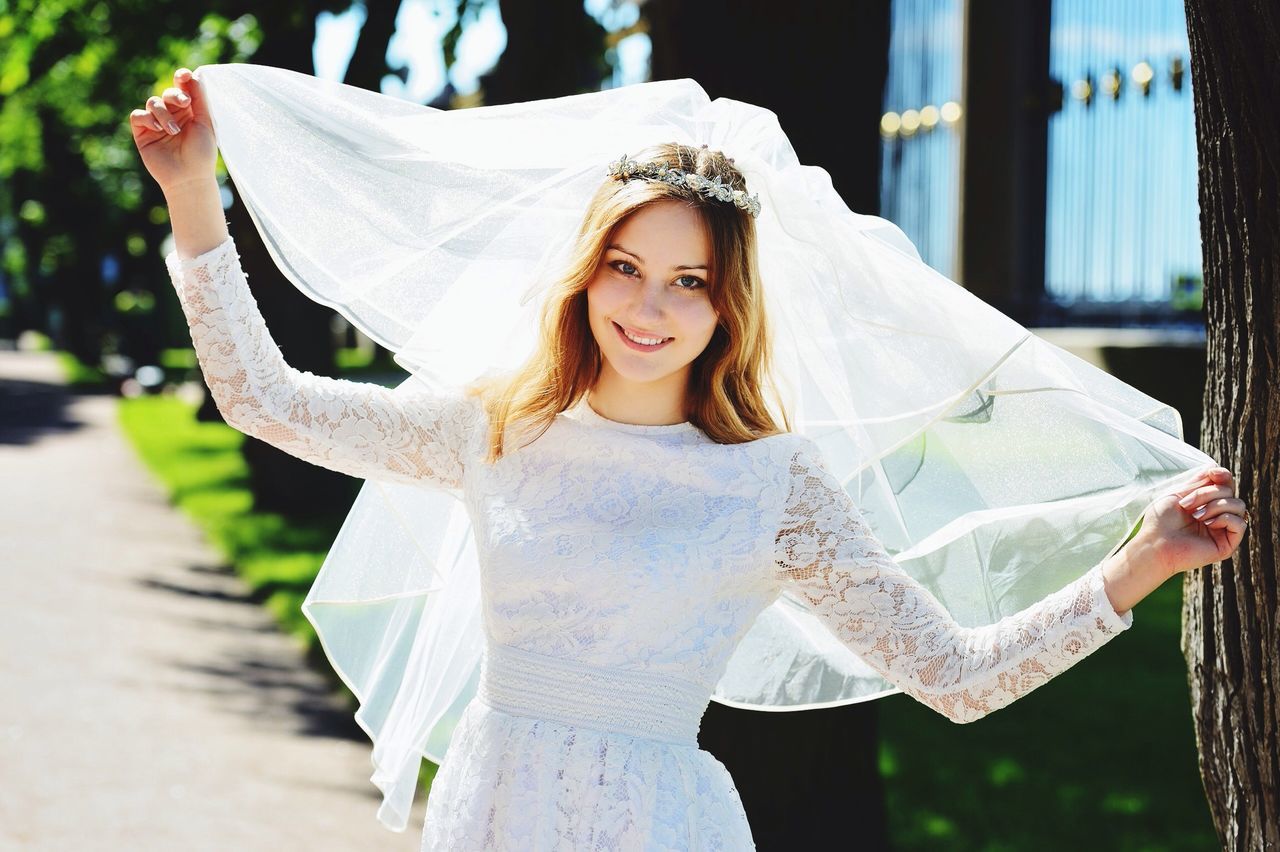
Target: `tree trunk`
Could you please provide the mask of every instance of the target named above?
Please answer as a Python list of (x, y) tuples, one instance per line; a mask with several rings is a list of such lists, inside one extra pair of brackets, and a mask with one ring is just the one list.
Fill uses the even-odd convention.
[(642, 7), (652, 41), (651, 76), (654, 81), (692, 77), (714, 98), (723, 96), (749, 102), (774, 111), (802, 163), (821, 166), (830, 173), (835, 189), (854, 212), (878, 214), (880, 209), (881, 118), (888, 67), (890, 0), (867, 0), (843, 4), (803, 3), (781, 5), (771, 0), (700, 0), (697, 4), (672, 0), (651, 0)]
[(381, 80), (390, 73), (407, 79), (407, 68), (403, 66), (393, 69), (387, 65), (387, 54), (390, 40), (395, 34), (396, 22), (401, 4), (398, 0), (389, 2), (365, 3), (367, 16), (360, 30), (354, 50), (344, 76), (343, 83), (376, 92), (381, 91)]
[(498, 5), (507, 34), (507, 44), (495, 67), (480, 77), (484, 104), (489, 105), (508, 104), (599, 90), (609, 70), (604, 57), (605, 30), (586, 12), (580, 0), (545, 0), (535, 3), (525, 1), (499, 0)]
[(1274, 68), (1280, 49), (1280, 6), (1248, 0), (1186, 0), (1199, 158), (1199, 202), (1204, 264), (1207, 366), (1202, 444), (1205, 451), (1237, 475), (1238, 491), (1249, 507), (1253, 522), (1237, 555), (1217, 568), (1190, 572), (1184, 577), (1183, 650), (1187, 662), (1203, 787), (1224, 850), (1280, 849), (1280, 599), (1277, 594), (1275, 518), (1280, 507), (1280, 494), (1274, 487), (1280, 468), (1280, 303), (1276, 284), (1280, 268), (1280, 219), (1276, 200), (1280, 191), (1280, 123), (1274, 107), (1280, 100), (1280, 78)]
[[(713, 97), (730, 97), (774, 110), (801, 162), (825, 168), (850, 209), (878, 215), (881, 153), (879, 129), (888, 64), (889, 0), (870, 0), (855, 4), (792, 4), (784, 8), (768, 0), (707, 0), (697, 3), (651, 0), (643, 7), (652, 40), (652, 79), (692, 77)], [(758, 850), (856, 848), (870, 852), (888, 847), (883, 787), (878, 764), (877, 708), (873, 702), (803, 712), (764, 712), (739, 709), (712, 702), (702, 721), (699, 743), (728, 767), (744, 805)], [(856, 832), (856, 843), (838, 840), (842, 826)]]

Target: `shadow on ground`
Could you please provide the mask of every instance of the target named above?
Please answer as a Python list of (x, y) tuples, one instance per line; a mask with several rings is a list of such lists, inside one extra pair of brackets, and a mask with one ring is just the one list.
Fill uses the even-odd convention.
[(62, 386), (40, 382), (11, 379), (0, 379), (0, 444), (13, 445), (29, 445), (50, 434), (62, 434), (85, 426), (67, 414), (69, 398)]

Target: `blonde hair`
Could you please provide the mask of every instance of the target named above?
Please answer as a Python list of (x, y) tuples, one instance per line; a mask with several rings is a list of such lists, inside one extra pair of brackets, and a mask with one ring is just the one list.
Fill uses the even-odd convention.
[[(589, 202), (564, 274), (550, 288), (540, 313), (538, 345), (528, 360), (513, 372), (476, 381), (466, 391), (481, 398), (490, 422), (488, 463), (502, 458), (507, 427), (519, 425), (538, 430), (532, 441), (548, 429), (557, 414), (573, 406), (595, 384), (603, 362), (588, 321), (586, 291), (618, 226), (636, 211), (662, 200), (679, 200), (693, 207), (700, 215), (710, 237), (711, 251), (708, 273), (708, 295), (720, 319), (709, 343), (691, 365), (687, 397), (687, 419), (717, 443), (742, 443), (790, 430), (789, 418), (780, 405), (784, 426), (780, 428), (769, 412), (761, 390), (762, 379), (770, 377), (771, 345), (757, 256), (757, 236), (753, 217), (732, 204), (708, 198), (686, 187), (648, 179), (606, 179)], [(640, 162), (659, 162), (745, 190), (745, 178), (721, 152), (667, 142), (646, 148), (631, 157)]]

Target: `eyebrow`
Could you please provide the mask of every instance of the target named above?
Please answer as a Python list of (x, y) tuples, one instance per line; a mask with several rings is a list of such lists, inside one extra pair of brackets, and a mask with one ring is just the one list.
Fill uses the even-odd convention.
[[(617, 244), (609, 244), (607, 248), (621, 251), (637, 259), (642, 263), (646, 262), (639, 255)], [(708, 267), (704, 265), (681, 265), (672, 268), (676, 270), (689, 270), (700, 269), (708, 272)]]

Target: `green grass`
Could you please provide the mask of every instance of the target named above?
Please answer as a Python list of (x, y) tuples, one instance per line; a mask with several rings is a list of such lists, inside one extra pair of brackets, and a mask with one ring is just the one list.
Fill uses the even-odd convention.
[(170, 348), (161, 350), (160, 357), (160, 365), (167, 370), (192, 370), (198, 368), (198, 363), (195, 351), (191, 348)]
[(335, 362), (339, 370), (345, 371), (369, 368), (373, 366), (375, 351), (363, 351), (354, 347), (340, 348), (335, 352)]
[(65, 378), (66, 385), (73, 390), (85, 390), (105, 387), (106, 377), (102, 370), (84, 363), (69, 352), (58, 350), (55, 355)]
[(904, 694), (880, 699), (881, 759), (892, 838), (899, 850), (1145, 850), (1215, 850), (1219, 847), (1200, 783), (1185, 666), (1180, 650), (1181, 580), (1167, 582), (1134, 609), (1134, 626), (1065, 672), (1010, 705), (970, 724), (958, 725)]
[[(327, 665), (313, 628), (300, 608), (338, 531), (339, 523), (298, 523), (275, 513), (254, 511), (248, 483), (248, 469), (240, 450), (245, 435), (221, 423), (206, 423), (195, 420), (196, 407), (173, 396), (161, 395), (119, 400), (119, 415), (123, 430), (144, 462), (168, 491), (172, 501), (200, 527), (230, 568), (246, 581), (254, 598), (271, 612), (283, 630), (300, 642), (308, 660), (342, 692), (353, 712), (357, 701)], [(437, 766), (424, 759), (420, 779), (424, 790), (429, 790)]]

